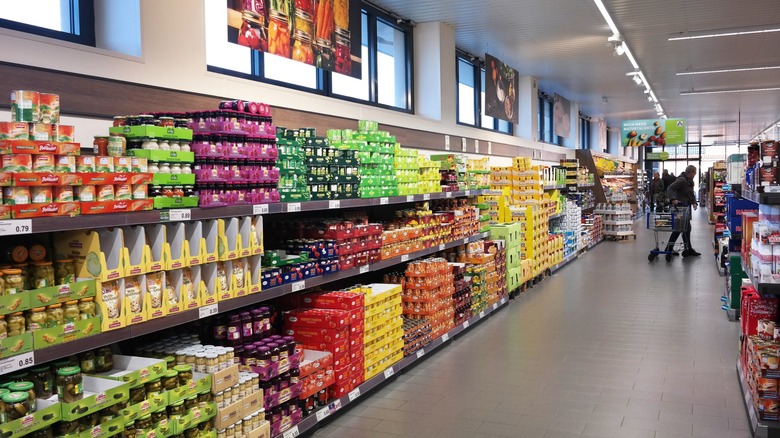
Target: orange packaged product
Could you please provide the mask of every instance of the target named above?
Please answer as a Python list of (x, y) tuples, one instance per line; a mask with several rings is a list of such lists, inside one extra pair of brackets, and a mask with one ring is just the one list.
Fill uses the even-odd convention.
[(30, 191), (31, 197), (31, 203), (36, 204), (47, 204), (53, 202), (53, 188), (49, 186), (44, 186), (40, 187), (31, 187)]
[(97, 191), (96, 186), (92, 185), (87, 185), (83, 186), (79, 186), (75, 187), (75, 191), (76, 199), (82, 202), (91, 202), (96, 201), (97, 195)]
[(76, 156), (76, 172), (81, 173), (94, 173), (96, 169), (95, 164), (95, 156)]
[(108, 156), (97, 156), (95, 160), (95, 172), (100, 173), (110, 173), (114, 172), (114, 157)]
[(22, 173), (28, 173), (32, 172), (33, 166), (33, 162), (32, 155), (28, 154), (8, 154), (2, 156), (3, 170), (7, 172)]
[(102, 185), (97, 187), (97, 201), (101, 202), (110, 201), (114, 201), (115, 197), (114, 186), (112, 185)]
[(74, 202), (74, 192), (73, 187), (69, 186), (55, 186), (54, 189), (54, 202)]

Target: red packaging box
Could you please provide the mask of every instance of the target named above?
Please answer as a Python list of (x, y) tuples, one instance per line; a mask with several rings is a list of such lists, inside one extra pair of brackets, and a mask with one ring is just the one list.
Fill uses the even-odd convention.
[(285, 326), (284, 331), (285, 335), (294, 336), (296, 341), (306, 344), (313, 343), (309, 341), (314, 341), (314, 343), (329, 342), (334, 342), (348, 339), (348, 329), (333, 329), (321, 328), (295, 327)]
[(351, 363), (350, 357), (350, 353), (349, 351), (345, 351), (345, 352), (334, 354), (333, 359), (333, 366), (336, 367), (342, 367), (350, 363)]
[(742, 290), (741, 304), (742, 304), (741, 315), (742, 331), (744, 335), (749, 336), (757, 334), (757, 322), (762, 319), (776, 320), (778, 311), (778, 297), (763, 297), (752, 287), (744, 287)]
[(305, 308), (317, 308), (342, 310), (359, 309), (363, 310), (364, 304), (363, 295), (351, 292), (326, 292), (324, 293), (304, 295), (301, 300), (301, 306)]
[(364, 357), (364, 352), (362, 344), (359, 348), (350, 349), (350, 363), (353, 363), (362, 362)]
[(321, 369), (331, 368), (333, 355), (329, 352), (325, 351), (318, 351), (308, 350), (304, 352), (305, 359), (300, 364), (299, 368), (301, 377), (310, 375)]
[(349, 350), (349, 342), (346, 338), (335, 342), (308, 342), (301, 344), (301, 347), (307, 350), (326, 351), (335, 354), (342, 353)]
[(334, 370), (335, 384), (343, 383), (349, 381), (351, 374), (351, 369), (350, 365), (345, 365), (341, 367)]
[(351, 324), (359, 324), (364, 325), (365, 313), (365, 308), (361, 305), (360, 307), (350, 310), (350, 320)]
[(362, 339), (364, 335), (364, 325), (360, 324), (361, 325), (354, 324), (349, 326), (349, 335), (350, 339), (355, 338), (355, 339), (359, 338)]
[(349, 382), (345, 382), (340, 384), (338, 383), (331, 385), (328, 390), (329, 391), (329, 395), (331, 399), (339, 398), (345, 396), (355, 388)]
[(315, 328), (342, 329), (346, 328), (350, 323), (350, 312), (345, 310), (325, 309), (298, 309), (288, 312), (284, 317), (286, 326), (297, 328)]

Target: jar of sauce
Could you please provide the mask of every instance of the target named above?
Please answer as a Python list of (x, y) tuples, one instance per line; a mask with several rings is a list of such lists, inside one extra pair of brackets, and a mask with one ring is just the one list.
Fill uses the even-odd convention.
[(108, 150), (109, 136), (95, 136), (93, 142), (93, 149), (94, 155), (103, 156), (108, 156)]

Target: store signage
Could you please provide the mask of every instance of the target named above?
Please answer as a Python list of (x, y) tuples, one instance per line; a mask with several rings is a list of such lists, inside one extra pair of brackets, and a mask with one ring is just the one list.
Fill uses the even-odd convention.
[(669, 159), (669, 153), (667, 152), (654, 152), (650, 153), (646, 153), (646, 159), (649, 160), (665, 161), (665, 160)]
[(553, 114), (553, 126), (555, 135), (560, 137), (569, 138), (571, 130), (571, 104), (569, 100), (557, 94), (554, 95)]
[(518, 124), (518, 113), (519, 105), (517, 99), (517, 93), (519, 85), (519, 79), (517, 71), (502, 62), (489, 54), (485, 54), (485, 64), (486, 68), (485, 85), (485, 115)]
[(360, 79), (362, 70), (362, 31), (361, 0), (245, 0), (227, 2), (228, 30), (227, 37), (228, 41), (253, 49), (311, 65), (320, 68)]
[(622, 122), (621, 131), (621, 138), (622, 146), (627, 147), (652, 146), (678, 145), (686, 143), (686, 131), (684, 119), (649, 119), (647, 120), (630, 120)]

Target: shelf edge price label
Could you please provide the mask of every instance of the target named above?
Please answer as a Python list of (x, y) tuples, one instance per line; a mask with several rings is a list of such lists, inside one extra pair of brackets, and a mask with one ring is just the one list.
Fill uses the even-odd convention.
[(370, 265), (364, 265), (359, 268), (359, 273), (362, 274), (366, 273), (370, 271)]
[(484, 318), (485, 314), (484, 311), (482, 311), (479, 313), (479, 317), (480, 319)]
[(416, 352), (416, 356), (418, 359), (425, 355), (425, 351), (422, 348)]
[(329, 209), (337, 209), (341, 208), (340, 201), (341, 200), (331, 200), (333, 201), (329, 201)]
[(506, 298), (502, 298), (501, 301), (501, 303), (502, 305), (506, 303)]
[(258, 205), (253, 205), (253, 215), (257, 215), (268, 214), (269, 212), (269, 208), (268, 204), (256, 204)]
[(498, 303), (494, 303), (493, 306), (493, 310), (495, 311), (497, 309), (498, 305)]
[(21, 369), (31, 366), (35, 365), (34, 353), (33, 351), (19, 355), (10, 357), (1, 361), (0, 362), (0, 373), (5, 374)]
[(442, 342), (445, 342), (449, 340), (449, 336), (446, 332), (443, 336), (442, 334), (441, 340), (442, 338)]
[(306, 281), (304, 280), (302, 281), (294, 282), (291, 287), (293, 292), (303, 291), (306, 287)]
[(380, 199), (380, 205), (385, 205), (389, 204), (389, 198), (387, 197), (383, 197), (381, 198)]
[(452, 198), (452, 192), (446, 192), (445, 195), (446, 198)]
[(468, 320), (463, 322), (463, 329), (467, 329), (469, 326), (470, 325)]
[(318, 423), (319, 422), (323, 420), (329, 416), (330, 414), (330, 408), (326, 407), (321, 409), (316, 413), (316, 418)]
[(299, 430), (298, 425), (294, 426), (290, 429), (283, 433), (283, 438), (294, 438), (298, 437), (300, 433)]
[(471, 190), (467, 190), (465, 193), (466, 196), (469, 197), (467, 196), (472, 196), (472, 192)]
[(204, 306), (199, 308), (199, 317), (200, 319), (212, 316), (218, 313), (218, 304), (211, 304), (213, 305)]
[(390, 367), (384, 371), (384, 378), (387, 379), (393, 376), (394, 374), (394, 369), (392, 366)]
[(463, 244), (465, 245), (469, 243), (469, 238), (464, 238), (463, 240)]
[(190, 209), (173, 209), (169, 211), (169, 219), (171, 222), (178, 221), (188, 221), (192, 219), (192, 213)]
[(350, 401), (350, 402), (355, 400), (356, 399), (361, 396), (360, 390), (359, 388), (355, 388), (354, 390), (348, 393), (348, 397)]
[(445, 250), (446, 245), (444, 244), (439, 244), (438, 246), (438, 250), (441, 251)]
[(426, 193), (427, 194), (423, 194), (423, 200), (426, 201), (430, 200), (431, 198), (430, 199), (430, 194)]
[(403, 262), (407, 262), (409, 259), (409, 255), (407, 254), (401, 256), (401, 261)]
[(32, 224), (32, 220), (28, 219), (23, 220), (12, 220), (0, 221), (0, 236), (12, 235), (31, 234), (33, 229)]
[(286, 211), (289, 212), (300, 212), (301, 210), (301, 203), (288, 203), (286, 207)]

